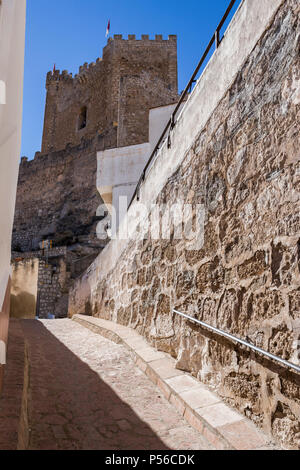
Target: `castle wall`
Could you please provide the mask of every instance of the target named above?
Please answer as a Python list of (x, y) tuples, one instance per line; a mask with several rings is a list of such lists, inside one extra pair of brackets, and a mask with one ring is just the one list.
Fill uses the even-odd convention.
[(37, 287), (38, 293), (37, 316), (43, 319), (48, 318), (48, 314), (57, 318), (62, 318), (66, 317), (68, 305), (68, 292), (70, 275), (67, 271), (67, 264), (66, 259), (63, 255), (62, 257), (57, 257), (54, 262), (53, 258), (47, 262), (44, 258), (39, 261), (38, 283)]
[[(299, 3), (295, 0), (277, 1), (245, 0), (236, 14), (219, 48), (215, 53), (185, 106), (171, 136), (172, 146), (162, 148), (140, 191), (140, 201), (149, 208), (156, 202), (161, 209), (164, 204), (189, 203), (194, 208), (190, 220), (195, 221), (197, 204), (205, 207), (204, 246), (194, 246), (202, 237), (201, 225), (192, 240), (176, 239), (174, 226), (170, 239), (154, 239), (145, 228), (151, 220), (150, 214), (139, 224), (140, 236), (137, 240), (112, 240), (71, 290), (68, 314), (83, 313), (89, 304), (93, 315), (133, 327), (160, 350), (168, 352), (177, 359), (177, 367), (190, 372), (218, 392), (226, 402), (235, 407), (286, 446), (300, 449), (300, 385), (299, 376), (276, 364), (240, 348), (172, 314), (173, 307), (249, 341), (276, 355), (299, 365), (300, 316), (299, 297), (300, 268), (299, 247), (300, 232), (299, 215), (299, 151), (298, 144), (300, 108), (299, 85)], [(134, 202), (122, 227), (134, 225), (138, 204)]]
[(96, 173), (97, 165), (95, 148), (90, 142), (84, 143), (80, 146), (40, 156), (31, 161), (23, 159), (20, 166), (15, 217), (13, 235), (13, 251), (30, 251), (39, 249), (39, 242), (45, 239), (52, 239), (55, 246), (71, 245), (85, 256), (94, 251), (98, 254), (101, 244), (96, 236), (96, 211), (102, 201), (96, 189)]
[[(97, 61), (96, 64), (89, 67), (85, 66), (74, 80), (71, 75), (65, 72), (61, 73), (57, 71), (53, 73), (48, 72), (46, 86), (47, 90), (42, 147), (42, 154), (64, 149), (67, 145), (76, 146), (80, 144), (82, 138), (89, 139), (98, 134), (102, 134), (109, 127), (107, 122), (106, 111), (108, 106), (106, 93), (107, 85), (107, 69), (106, 64), (101, 61)], [(83, 106), (87, 106), (87, 116), (86, 127), (82, 129), (78, 129), (80, 112)]]

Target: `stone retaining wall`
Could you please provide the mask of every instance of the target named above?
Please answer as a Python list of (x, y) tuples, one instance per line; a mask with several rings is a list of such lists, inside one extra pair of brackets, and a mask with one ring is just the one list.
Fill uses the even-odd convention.
[[(186, 105), (172, 136), (172, 149), (163, 148), (141, 191), (141, 201), (149, 205), (155, 201), (159, 206), (181, 202), (204, 205), (206, 213), (205, 221), (204, 246), (198, 250), (191, 250), (187, 240), (177, 240), (172, 230), (170, 240), (143, 239), (146, 221), (140, 225), (140, 240), (112, 241), (75, 285), (70, 297), (69, 314), (84, 313), (88, 304), (93, 315), (135, 328), (160, 350), (171, 353), (177, 360), (177, 367), (189, 372), (218, 392), (225, 401), (235, 407), (278, 440), (292, 447), (300, 448), (300, 377), (237, 347), (172, 314), (173, 307), (245, 339), (287, 360), (299, 364), (300, 316), (300, 196), (299, 192), (300, 174), (299, 134), (300, 130), (299, 61), (300, 36), (299, 31), (299, 2), (292, 0), (274, 2), (246, 0), (239, 10), (226, 36)], [(240, 22), (239, 49), (243, 50), (248, 36), (250, 49), (229, 88), (224, 89), (222, 98), (203, 127), (199, 92), (202, 86), (204, 102), (213, 90), (205, 81), (215, 66), (222, 70), (223, 63), (218, 63), (225, 51), (235, 47), (233, 33)], [(251, 36), (246, 19), (258, 17), (256, 27), (265, 20), (258, 42), (250, 47)], [(172, 172), (159, 191), (155, 200), (146, 199), (154, 187), (167, 171)], [(186, 142), (197, 131), (196, 137)]]
[(12, 259), (13, 265), (13, 286), (11, 298), (11, 312), (13, 317), (18, 318), (47, 318), (49, 314), (53, 315), (57, 318), (63, 318), (67, 316), (68, 304), (68, 294), (71, 283), (72, 272), (74, 264), (72, 254), (68, 252), (66, 247), (55, 247), (47, 252), (41, 251), (24, 253), (13, 253)]

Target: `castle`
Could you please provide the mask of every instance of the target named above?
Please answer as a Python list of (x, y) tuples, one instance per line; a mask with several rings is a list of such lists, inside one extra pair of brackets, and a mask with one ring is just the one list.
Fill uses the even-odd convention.
[[(35, 283), (38, 278), (37, 305), (31, 301), (31, 315), (36, 311), (39, 316), (44, 317), (51, 311), (57, 316), (66, 316), (68, 291), (73, 279), (85, 269), (100, 252), (106, 242), (97, 238), (96, 228), (100, 218), (95, 214), (102, 201), (96, 186), (97, 162), (97, 152), (110, 149), (143, 144), (149, 140), (149, 109), (175, 103), (178, 99), (177, 64), (177, 36), (171, 35), (167, 40), (157, 34), (153, 40), (144, 34), (139, 41), (133, 34), (124, 40), (121, 35), (114, 35), (103, 50), (103, 57), (90, 64), (85, 64), (79, 68), (79, 73), (74, 76), (66, 71), (53, 70), (47, 74), (46, 85), (47, 92), (41, 152), (37, 152), (33, 161), (23, 157), (20, 166), (12, 246), (15, 269), (20, 269), (20, 263), (23, 263), (27, 279), (32, 266), (26, 267), (31, 258), (39, 258), (39, 272), (34, 274)], [(12, 297), (15, 307), (21, 301), (17, 299), (19, 287)], [(51, 240), (51, 248), (45, 250), (42, 243)]]

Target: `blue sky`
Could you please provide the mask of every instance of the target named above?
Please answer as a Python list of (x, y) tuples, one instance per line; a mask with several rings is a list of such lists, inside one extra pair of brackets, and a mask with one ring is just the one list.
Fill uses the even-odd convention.
[[(149, 34), (151, 39), (156, 34), (163, 34), (166, 39), (169, 34), (178, 34), (178, 54), (179, 92), (184, 88), (204, 51), (215, 29), (227, 8), (230, 0), (151, 0), (147, 2), (142, 0), (50, 0), (27, 0), (27, 14), (26, 37), (24, 92), (22, 148), (21, 154), (31, 159), (41, 146), (45, 100), (45, 80), (47, 72), (53, 68), (55, 62), (58, 69), (77, 73), (79, 66), (86, 62), (91, 62), (102, 55), (102, 50), (106, 43), (105, 33), (108, 20), (111, 19), (111, 35), (116, 34), (136, 34), (138, 39), (143, 34)], [(240, 2), (237, 0), (236, 9)]]

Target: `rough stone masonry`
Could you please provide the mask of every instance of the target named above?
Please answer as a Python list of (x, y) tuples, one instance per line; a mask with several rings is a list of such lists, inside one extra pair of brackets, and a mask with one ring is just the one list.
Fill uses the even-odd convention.
[[(108, 246), (75, 286), (70, 297), (69, 314), (84, 313), (84, 305), (90, 304), (93, 315), (133, 327), (160, 350), (171, 353), (177, 360), (177, 367), (189, 372), (216, 390), (226, 402), (234, 406), (286, 446), (300, 449), (300, 380), (299, 376), (211, 334), (171, 313), (173, 308), (189, 313), (202, 320), (245, 339), (283, 358), (299, 364), (300, 316), (300, 162), (299, 146), (300, 124), (299, 66), (300, 42), (300, 6), (298, 0), (286, 0), (279, 8), (213, 113), (191, 145), (181, 164), (165, 184), (156, 201), (159, 205), (175, 203), (179, 200), (192, 204), (204, 204), (206, 209), (205, 242), (201, 250), (189, 251), (185, 240), (178, 240), (172, 235), (170, 240), (154, 240), (150, 238), (123, 243), (124, 249), (110, 272), (101, 275), (101, 269), (107, 262)], [(251, 2), (245, 1), (239, 12), (241, 18)], [(184, 137), (184, 129), (179, 125), (178, 135)], [(189, 126), (197, 126), (197, 122), (189, 122)]]

